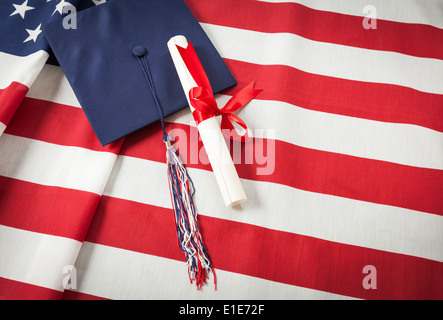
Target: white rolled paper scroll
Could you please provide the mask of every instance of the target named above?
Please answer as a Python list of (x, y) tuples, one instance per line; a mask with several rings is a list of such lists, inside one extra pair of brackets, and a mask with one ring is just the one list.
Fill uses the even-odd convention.
[[(245, 202), (247, 198), (238, 175), (228, 148), (221, 130), (220, 124), (214, 116), (199, 123), (197, 127), (207, 154), (224, 201), (227, 207), (233, 207)], [(167, 44), (176, 69), (190, 108), (192, 113), (194, 111), (189, 98), (189, 91), (194, 87), (198, 87), (185, 64), (176, 46), (187, 48), (188, 44), (187, 39), (183, 36), (179, 35), (170, 39)]]

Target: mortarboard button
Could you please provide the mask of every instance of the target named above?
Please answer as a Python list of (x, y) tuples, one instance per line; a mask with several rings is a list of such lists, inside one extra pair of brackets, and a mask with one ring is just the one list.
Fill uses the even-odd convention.
[(133, 54), (138, 57), (141, 57), (145, 55), (147, 50), (146, 49), (145, 47), (141, 46), (135, 46), (133, 50)]

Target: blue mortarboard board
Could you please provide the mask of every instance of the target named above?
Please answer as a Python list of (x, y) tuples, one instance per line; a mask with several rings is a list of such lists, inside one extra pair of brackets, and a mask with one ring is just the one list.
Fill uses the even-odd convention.
[(107, 3), (78, 12), (76, 19), (76, 29), (64, 29), (62, 19), (44, 25), (43, 31), (59, 63), (62, 68), (101, 144), (105, 145), (160, 119), (153, 95), (147, 88), (144, 74), (132, 50), (137, 47), (145, 47), (154, 86), (165, 117), (186, 107), (187, 102), (168, 49), (167, 43), (170, 38), (177, 35), (183, 35), (192, 42), (208, 77), (214, 93), (219, 92), (237, 83), (217, 51), (183, 0), (114, 0)]

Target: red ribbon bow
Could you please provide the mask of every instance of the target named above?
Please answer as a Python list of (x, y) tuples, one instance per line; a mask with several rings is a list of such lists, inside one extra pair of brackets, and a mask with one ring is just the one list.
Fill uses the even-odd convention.
[[(252, 82), (233, 96), (222, 109), (219, 108), (215, 99), (208, 79), (195, 51), (190, 41), (188, 47), (184, 48), (176, 46), (187, 67), (198, 86), (191, 89), (189, 93), (190, 103), (194, 107), (193, 116), (197, 124), (210, 118), (218, 116), (222, 116), (221, 127), (223, 134), (231, 139), (244, 142), (248, 140), (247, 126), (245, 122), (233, 113), (243, 107), (259, 94), (263, 89), (254, 89), (255, 81)], [(245, 134), (239, 135), (232, 123), (236, 123), (245, 130)]]

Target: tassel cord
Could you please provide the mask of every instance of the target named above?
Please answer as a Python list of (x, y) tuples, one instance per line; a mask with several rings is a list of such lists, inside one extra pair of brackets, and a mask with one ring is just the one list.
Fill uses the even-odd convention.
[(143, 72), (143, 74), (154, 99), (160, 118), (161, 123), (163, 132), (163, 141), (169, 141), (169, 137), (167, 133), (166, 132), (164, 121), (164, 114), (157, 96), (157, 95), (149, 66), (149, 64), (146, 55), (144, 55), (143, 58), (143, 63), (141, 58), (137, 55), (137, 59)]
[(212, 270), (214, 277), (214, 283), (216, 288), (216, 278), (211, 261), (202, 240), (197, 221), (197, 214), (194, 204), (193, 199), (195, 192), (194, 185), (181, 158), (172, 147), (170, 143), (170, 138), (166, 131), (164, 121), (164, 115), (155, 88), (145, 49), (142, 47), (136, 47), (133, 52), (136, 57), (143, 72), (144, 77), (152, 94), (161, 122), (163, 133), (163, 140), (167, 148), (166, 154), (167, 160), (169, 187), (176, 225), (176, 230), (179, 247), (184, 252), (188, 268), (188, 273), (191, 283), (195, 280), (198, 291), (205, 284), (208, 277), (208, 273)]

